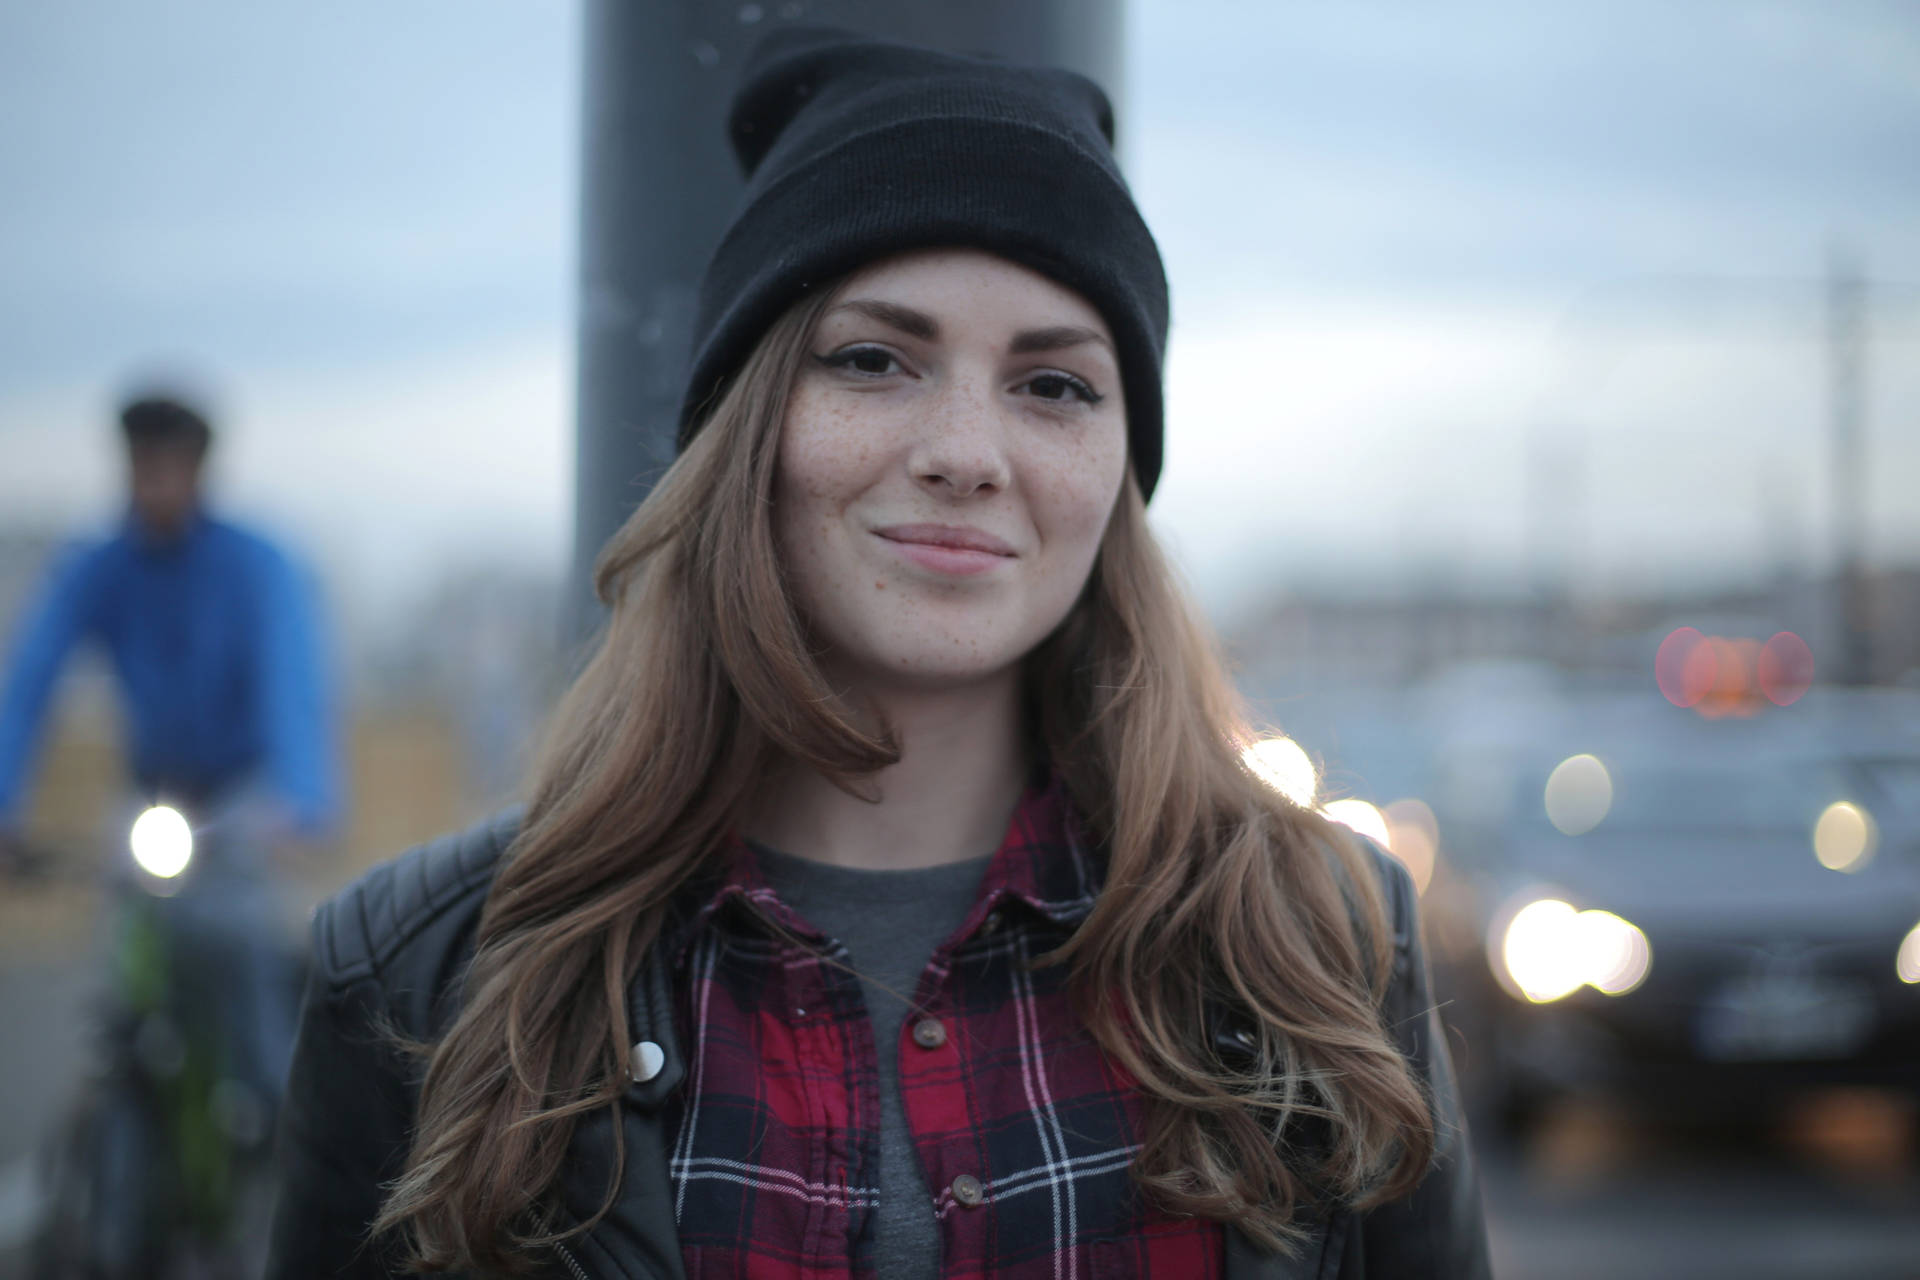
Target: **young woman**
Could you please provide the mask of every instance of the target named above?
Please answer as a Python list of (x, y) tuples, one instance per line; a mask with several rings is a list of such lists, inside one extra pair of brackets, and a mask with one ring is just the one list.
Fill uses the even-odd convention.
[(679, 460), (601, 556), (596, 580), (611, 617), (599, 649), (559, 709), (526, 809), (408, 854), (342, 893), (316, 920), (314, 972), (284, 1122), (285, 1175), (274, 1275), (440, 1270), (580, 1276), (1447, 1277), (1486, 1274), (1476, 1182), (1425, 974), (1409, 878), (1384, 856), (1264, 787), (1239, 761), (1247, 731), (1218, 659), (1176, 588), (1143, 519), (1161, 457), (1160, 359), (1168, 309), (1158, 254), (1113, 164), (1106, 99), (1088, 81), (818, 31), (784, 30), (755, 54), (731, 121), (750, 191), (706, 275)]

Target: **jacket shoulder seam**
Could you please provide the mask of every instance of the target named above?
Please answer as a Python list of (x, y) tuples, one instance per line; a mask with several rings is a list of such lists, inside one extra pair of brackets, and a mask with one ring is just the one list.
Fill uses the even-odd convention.
[[(321, 906), (316, 914), (314, 946), (318, 968), (329, 994), (338, 996), (363, 980), (381, 983), (394, 957), (422, 932), (448, 912), (489, 887), (495, 866), (517, 827), (517, 812), (508, 812), (479, 827), (414, 848), (370, 872)], [(414, 878), (421, 900), (402, 915), (394, 916), (396, 883), (402, 875)], [(446, 859), (453, 872), (436, 886), (431, 872), (436, 853)]]

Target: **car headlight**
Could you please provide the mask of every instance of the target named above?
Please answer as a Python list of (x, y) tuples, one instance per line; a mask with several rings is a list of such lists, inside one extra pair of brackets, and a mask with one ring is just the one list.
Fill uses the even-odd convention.
[(1896, 973), (1902, 981), (1909, 984), (1920, 984), (1920, 924), (1916, 924), (1905, 936), (1898, 950), (1896, 958)]
[(1642, 930), (1613, 913), (1597, 910), (1577, 910), (1566, 902), (1550, 898), (1533, 901), (1516, 913), (1500, 936), (1496, 960), (1515, 988), (1529, 1000), (1540, 1004), (1562, 998), (1585, 984), (1609, 995), (1623, 995), (1643, 982), (1650, 968), (1650, 946)]

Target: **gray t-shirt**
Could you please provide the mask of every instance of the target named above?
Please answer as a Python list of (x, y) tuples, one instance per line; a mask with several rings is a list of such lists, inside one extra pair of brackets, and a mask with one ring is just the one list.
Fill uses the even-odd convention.
[(859, 980), (875, 1034), (881, 1113), (874, 1266), (880, 1277), (935, 1280), (943, 1252), (930, 1194), (905, 1117), (899, 1082), (900, 1038), (921, 977), (935, 947), (959, 927), (973, 904), (990, 856), (916, 870), (869, 870), (833, 866), (754, 845), (763, 874), (781, 900), (821, 932), (843, 944)]

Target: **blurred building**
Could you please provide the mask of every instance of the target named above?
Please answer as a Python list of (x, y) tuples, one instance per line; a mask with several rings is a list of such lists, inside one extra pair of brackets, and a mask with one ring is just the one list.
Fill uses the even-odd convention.
[(1281, 596), (1229, 638), (1245, 678), (1257, 684), (1290, 683), (1400, 686), (1459, 663), (1490, 659), (1529, 659), (1560, 654), (1557, 610), (1541, 602), (1484, 595), (1288, 594)]
[[(1644, 674), (1659, 636), (1674, 626), (1693, 625), (1763, 639), (1780, 629), (1795, 632), (1810, 642), (1818, 662), (1834, 652), (1833, 580), (1784, 576), (1768, 584), (1710, 592), (1589, 597), (1506, 594), (1468, 588), (1422, 591), (1288, 591), (1277, 594), (1228, 635), (1229, 647), (1250, 687), (1268, 692), (1325, 685), (1394, 687), (1417, 683), (1453, 666), (1494, 661), (1543, 662), (1569, 672), (1621, 675)], [(1873, 570), (1864, 575), (1871, 684), (1920, 684), (1920, 567)]]

